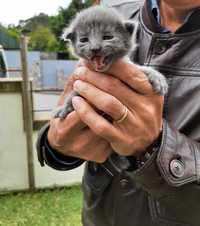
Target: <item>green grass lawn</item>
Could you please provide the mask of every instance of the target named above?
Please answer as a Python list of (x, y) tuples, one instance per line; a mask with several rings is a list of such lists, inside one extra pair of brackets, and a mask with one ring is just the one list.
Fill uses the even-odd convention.
[(80, 214), (81, 212), (82, 198), (81, 191), (79, 186), (74, 186), (76, 187), (69, 188), (50, 190), (46, 190), (38, 192), (28, 193), (20, 193), (0, 196), (0, 226), (81, 226), (81, 218)]

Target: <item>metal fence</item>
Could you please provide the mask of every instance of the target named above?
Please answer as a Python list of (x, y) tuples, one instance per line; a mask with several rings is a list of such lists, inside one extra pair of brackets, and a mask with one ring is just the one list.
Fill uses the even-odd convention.
[[(67, 81), (69, 75), (71, 75), (77, 63), (77, 61), (51, 59), (51, 60), (44, 59), (43, 54), (38, 51), (30, 51), (27, 55), (29, 76), (32, 80), (33, 101), (33, 105), (34, 119), (39, 120), (48, 119), (53, 108), (55, 108), (58, 99), (61, 92), (62, 92), (63, 88)], [(16, 50), (5, 50), (6, 59), (8, 64), (9, 74), (11, 78), (21, 78), (21, 70), (20, 51)]]

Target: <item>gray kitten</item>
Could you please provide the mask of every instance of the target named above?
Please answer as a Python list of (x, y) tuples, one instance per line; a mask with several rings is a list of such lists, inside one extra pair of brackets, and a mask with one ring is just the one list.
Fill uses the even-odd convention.
[[(128, 61), (136, 50), (138, 48), (136, 42), (136, 35), (138, 27), (137, 23), (132, 21), (125, 21), (122, 17), (116, 10), (105, 8), (101, 6), (94, 6), (84, 10), (77, 15), (68, 28), (63, 32), (63, 40), (70, 40), (75, 54), (79, 57), (88, 61), (95, 71), (102, 72), (106, 72), (113, 62), (120, 58), (126, 57)], [(139, 69), (143, 71), (147, 76), (155, 91), (162, 95), (166, 94), (168, 87), (165, 77), (160, 73), (151, 67), (141, 66), (138, 65)], [(65, 118), (69, 113), (73, 111), (72, 101), (72, 97), (79, 95), (74, 90), (65, 98), (64, 105), (56, 109), (53, 113), (53, 118)]]

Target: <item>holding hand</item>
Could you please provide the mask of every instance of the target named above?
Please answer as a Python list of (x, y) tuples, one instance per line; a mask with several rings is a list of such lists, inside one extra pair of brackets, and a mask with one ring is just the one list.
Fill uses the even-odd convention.
[[(68, 115), (65, 119), (52, 119), (50, 129), (48, 135), (48, 139), (51, 146), (63, 154), (80, 158), (96, 162), (104, 162), (109, 156), (112, 150), (119, 154), (124, 156), (135, 155), (142, 152), (156, 140), (161, 132), (162, 124), (163, 97), (155, 93), (145, 74), (132, 64), (120, 60), (113, 64), (107, 74), (104, 74), (92, 71), (85, 66), (81, 66), (75, 70), (74, 74), (71, 78), (59, 101), (60, 106), (63, 102), (65, 96), (73, 89), (79, 93), (82, 97), (77, 96), (73, 98), (73, 106), (75, 110)], [(113, 122), (106, 120), (102, 115), (98, 113), (97, 108), (113, 118)]]
[[(73, 111), (64, 119), (55, 118), (51, 119), (50, 123), (50, 127), (48, 133), (48, 141), (52, 148), (65, 155), (80, 158), (85, 160), (92, 161), (100, 163), (105, 161), (109, 156), (111, 152), (111, 148), (109, 142), (97, 135), (91, 130), (81, 121), (79, 116), (77, 112)], [(66, 95), (68, 95), (72, 89), (74, 81), (73, 75), (69, 80), (67, 85), (63, 93), (60, 98), (58, 105), (62, 105), (64, 101)]]
[[(79, 93), (82, 97), (74, 97), (72, 102), (75, 110), (83, 122), (96, 134), (109, 142), (113, 150), (119, 154), (124, 156), (137, 154), (138, 152), (142, 152), (156, 140), (161, 132), (162, 124), (163, 96), (157, 95), (153, 90), (145, 74), (132, 64), (119, 60), (112, 66), (106, 75), (98, 72), (94, 72), (85, 67), (79, 67), (75, 72), (77, 81), (75, 81), (73, 87), (75, 91)], [(97, 113), (96, 108), (104, 112), (114, 119), (113, 123), (110, 122), (101, 115)]]

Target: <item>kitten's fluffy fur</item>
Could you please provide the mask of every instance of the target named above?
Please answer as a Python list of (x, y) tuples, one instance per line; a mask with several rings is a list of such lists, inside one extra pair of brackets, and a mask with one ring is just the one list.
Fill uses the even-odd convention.
[[(63, 39), (71, 41), (75, 54), (80, 57), (88, 60), (92, 62), (93, 57), (96, 55), (103, 57), (108, 57), (107, 61), (105, 64), (106, 68), (100, 68), (99, 71), (105, 71), (116, 59), (121, 58), (129, 54), (134, 47), (135, 42), (131, 39), (136, 36), (132, 33), (137, 30), (135, 27), (136, 23), (129, 21), (124, 21), (120, 14), (116, 10), (112, 9), (107, 9), (100, 6), (95, 6), (80, 12), (72, 22), (69, 28), (66, 29), (63, 35)], [(98, 70), (98, 67), (93, 69)], [(91, 65), (95, 66), (94, 64)]]
[[(68, 28), (66, 28), (63, 34), (63, 40), (70, 40), (74, 50), (74, 53), (79, 57), (84, 59), (88, 61), (95, 71), (105, 72), (111, 65), (115, 61), (120, 58), (129, 56), (134, 52), (137, 47), (136, 42), (137, 23), (132, 21), (125, 21), (122, 17), (116, 10), (112, 9), (104, 8), (100, 6), (94, 6), (82, 11), (77, 15)], [(167, 84), (164, 76), (157, 71), (150, 67), (138, 66), (147, 76), (155, 91), (163, 95), (167, 92)], [(73, 91), (65, 100), (64, 106), (60, 107), (61, 108), (54, 110), (53, 117), (65, 118), (67, 114), (73, 111), (72, 102), (72, 97), (79, 94)]]

